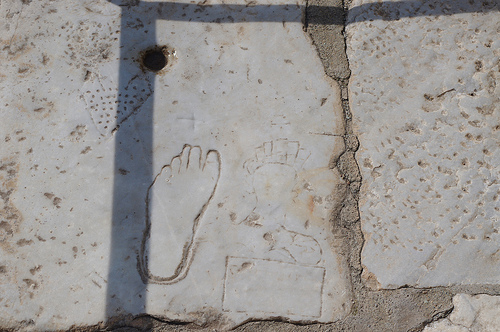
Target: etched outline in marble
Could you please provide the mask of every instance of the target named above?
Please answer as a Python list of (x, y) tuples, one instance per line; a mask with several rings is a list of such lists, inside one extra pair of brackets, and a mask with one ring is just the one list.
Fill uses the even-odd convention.
[[(313, 266), (286, 262), (269, 259), (253, 258), (230, 256), (226, 256), (224, 280), (223, 286), (222, 309), (223, 312), (252, 313), (258, 313), (269, 314), (279, 316), (298, 316), (310, 318), (320, 318), (323, 310), (323, 292), (326, 275), (326, 268), (319, 266)], [(237, 272), (240, 272), (251, 269), (255, 266), (255, 262), (264, 262), (280, 264), (291, 267), (296, 267), (300, 269), (319, 269), (322, 271), (321, 276), (321, 284), (319, 292), (319, 304), (318, 313), (315, 315), (306, 315), (298, 313), (289, 312), (283, 313), (279, 313), (275, 311), (253, 310), (252, 311), (246, 310), (232, 310), (226, 307), (228, 290), (228, 280), (229, 276), (230, 260), (245, 260), (241, 267)], [(289, 290), (291, 291), (302, 288), (297, 288), (296, 284)], [(311, 285), (311, 280), (307, 279), (305, 284)]]
[[(323, 252), (320, 244), (313, 236), (300, 233), (288, 229), (282, 225), (278, 225), (280, 226), (276, 231), (270, 232), (266, 232), (263, 236), (265, 240), (269, 242), (270, 246), (269, 252), (274, 251), (283, 251), (295, 262), (304, 265), (308, 265), (315, 266), (320, 263)], [(285, 235), (290, 237), (289, 241), (283, 240), (283, 236), (277, 240), (273, 239), (277, 234), (279, 238), (280, 229), (284, 230)], [(308, 258), (312, 258), (309, 263), (307, 258), (303, 259), (300, 258), (305, 254), (297, 255), (298, 251), (305, 251), (309, 256)], [(317, 257), (311, 256), (315, 251), (319, 254)], [(311, 245), (306, 243), (311, 240), (315, 243)]]
[(301, 169), (311, 154), (301, 147), (299, 141), (291, 141), (285, 138), (281, 138), (273, 141), (264, 142), (263, 144), (255, 149), (255, 157), (247, 160), (244, 162), (243, 166), (249, 174), (254, 174), (257, 169), (267, 164), (278, 164), (287, 165), (294, 168), (297, 171)]
[[(289, 258), (293, 261), (303, 264), (317, 264), (321, 261), (322, 249), (317, 240), (312, 236), (290, 230), (285, 227), (287, 219), (286, 206), (294, 200), (294, 189), (297, 184), (297, 175), (311, 154), (300, 147), (300, 142), (286, 139), (276, 139), (278, 140), (265, 142), (256, 149), (255, 157), (245, 161), (243, 166), (253, 178), (253, 193), (256, 197), (256, 207), (240, 222), (248, 226), (259, 228), (276, 225), (276, 228), (263, 234), (270, 247), (269, 252), (273, 251), (282, 252), (284, 256)], [(267, 218), (269, 220), (268, 225), (264, 225)], [(314, 252), (319, 253), (319, 257), (315, 257)], [(311, 239), (315, 242), (310, 245)], [(296, 255), (300, 252), (305, 255)]]
[(295, 172), (294, 179), (296, 179), (298, 171), (299, 171), (310, 156), (305, 150), (300, 147), (300, 141), (290, 141), (287, 139), (276, 139), (278, 140), (265, 142), (260, 146), (255, 149), (255, 157), (247, 160), (244, 162), (243, 166), (249, 174), (253, 176), (253, 193), (256, 198), (256, 206), (247, 217), (244, 218), (241, 222), (250, 226), (263, 226), (260, 222), (262, 217), (254, 211), (258, 208), (259, 202), (259, 194), (256, 189), (255, 184), (255, 172), (268, 165), (282, 165), (290, 168)]
[[(173, 284), (185, 278), (188, 272), (194, 257), (196, 250), (196, 234), (199, 228), (200, 221), (215, 193), (220, 175), (221, 162), (220, 153), (216, 150), (209, 150), (203, 159), (201, 147), (185, 144), (181, 153), (173, 158), (170, 164), (163, 166), (161, 170), (148, 189), (146, 200), (146, 227), (144, 231), (140, 252), (138, 259), (138, 270), (144, 283), (152, 283), (168, 285)], [(213, 181), (213, 187), (203, 188), (191, 188), (195, 190), (207, 189), (202, 194), (207, 194), (208, 198), (199, 202), (202, 206), (192, 222), (192, 230), (187, 241), (183, 247), (180, 261), (172, 275), (165, 277), (157, 276), (152, 274), (148, 265), (147, 241), (151, 236), (151, 217), (150, 215), (151, 191), (159, 181), (166, 181), (162, 184), (167, 186), (172, 184), (176, 180), (181, 181), (197, 170), (200, 175), (216, 175), (209, 181)], [(169, 222), (168, 217), (165, 215), (165, 222)], [(180, 196), (182, 193), (176, 191), (176, 195)], [(209, 167), (206, 172), (207, 165)], [(185, 194), (189, 194), (188, 190)]]
[[(89, 113), (96, 128), (101, 135), (107, 137), (114, 133), (120, 126), (124, 122), (129, 118), (139, 112), (142, 105), (148, 100), (152, 93), (152, 86), (145, 75), (134, 75), (128, 82), (123, 91), (118, 91), (117, 85), (111, 78), (100, 73), (96, 74), (88, 72), (83, 86), (81, 90)], [(143, 81), (137, 81), (138, 79)]]

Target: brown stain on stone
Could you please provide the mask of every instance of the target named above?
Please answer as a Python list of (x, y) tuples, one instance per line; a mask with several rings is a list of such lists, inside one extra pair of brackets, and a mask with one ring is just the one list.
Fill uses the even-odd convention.
[(19, 232), (20, 225), (23, 221), (23, 217), (19, 210), (14, 205), (12, 202), (12, 195), (17, 189), (17, 185), (19, 173), (19, 165), (11, 158), (5, 158), (0, 160), (0, 246), (8, 252), (12, 252), (12, 249), (10, 241), (15, 233)]
[(38, 265), (34, 267), (29, 270), (32, 275), (34, 275), (41, 270), (42, 266), (43, 265)]
[(84, 138), (84, 137), (88, 130), (86, 126), (87, 125), (77, 125), (73, 131), (71, 131), (69, 137), (70, 141), (74, 141), (75, 142), (79, 141)]
[(44, 196), (51, 200), (55, 195), (51, 193), (44, 193)]
[(315, 205), (314, 202), (314, 197), (313, 195), (309, 195), (308, 200), (308, 209), (310, 214), (312, 215), (314, 210)]
[(371, 272), (367, 271), (366, 267), (363, 267), (362, 278), (364, 281), (366, 286), (373, 290), (378, 290), (382, 288), (382, 286), (377, 279), (375, 275)]
[(21, 247), (25, 246), (30, 245), (33, 243), (33, 240), (29, 240), (24, 238), (22, 239), (21, 239), (16, 242), (17, 246)]
[(86, 154), (92, 150), (93, 149), (89, 146), (86, 146), (81, 152), (80, 154)]
[(55, 197), (53, 200), (53, 205), (57, 207), (58, 208), (60, 208), (60, 205), (59, 205), (62, 201), (62, 199), (58, 197)]
[(23, 282), (25, 282), (27, 287), (27, 288), (35, 290), (36, 289), (39, 287), (39, 284), (35, 281), (31, 279), (25, 278), (27, 279), (23, 279)]
[(328, 226), (331, 216), (337, 215), (341, 206), (346, 193), (346, 184), (336, 169), (331, 169), (326, 167), (299, 172), (297, 176), (297, 182), (293, 190), (295, 194), (293, 201), (289, 206), (289, 211), (296, 217), (303, 220), (305, 226), (306, 220), (308, 226), (317, 225)]
[(58, 197), (56, 197), (53, 193), (49, 193), (47, 192), (43, 194), (45, 195), (44, 196), (50, 200), (52, 200), (52, 204), (57, 208), (60, 208), (60, 204), (62, 201), (62, 199)]

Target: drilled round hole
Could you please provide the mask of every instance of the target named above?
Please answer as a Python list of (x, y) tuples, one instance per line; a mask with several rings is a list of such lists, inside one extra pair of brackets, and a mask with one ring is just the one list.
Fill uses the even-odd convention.
[(163, 69), (167, 64), (167, 58), (161, 49), (154, 49), (145, 52), (142, 60), (144, 66), (148, 69), (154, 72), (157, 72)]

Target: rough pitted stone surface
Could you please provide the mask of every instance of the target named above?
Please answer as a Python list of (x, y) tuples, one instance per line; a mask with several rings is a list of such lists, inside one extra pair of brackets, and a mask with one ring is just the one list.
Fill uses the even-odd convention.
[(423, 332), (496, 332), (500, 330), (500, 297), (482, 294), (473, 296), (465, 294), (457, 294), (453, 299), (454, 308), (452, 313), (446, 318), (437, 321), (427, 326)]
[[(323, 66), (302, 24), (306, 1), (291, 5), (283, 1), (233, 2), (230, 6), (214, 1), (195, 3), (140, 1), (7, 1), (0, 1), (0, 98), (2, 147), (0, 151), (0, 328), (25, 326), (37, 330), (66, 329), (73, 326), (97, 324), (111, 316), (147, 313), (168, 320), (200, 323), (226, 329), (251, 319), (279, 318), (295, 322), (332, 322), (345, 316), (350, 311), (351, 295), (347, 268), (337, 249), (342, 241), (334, 236), (330, 220), (338, 215), (348, 186), (337, 169), (331, 167), (344, 151), (344, 122), (338, 84), (325, 78)], [(156, 72), (148, 71), (144, 55), (154, 51), (166, 67)]]
[(500, 89), (499, 84), (500, 17), (497, 1), (384, 1), (353, 0), (349, 12), (347, 29), (348, 54), (352, 75), (350, 81), (350, 100), (355, 132), (359, 135), (360, 147), (357, 157), (363, 177), (362, 196), (360, 203), (362, 226), (366, 239), (362, 254), (362, 263), (365, 267), (364, 276), (375, 287), (392, 288), (408, 285), (422, 287), (458, 284), (498, 284), (500, 280), (500, 171)]

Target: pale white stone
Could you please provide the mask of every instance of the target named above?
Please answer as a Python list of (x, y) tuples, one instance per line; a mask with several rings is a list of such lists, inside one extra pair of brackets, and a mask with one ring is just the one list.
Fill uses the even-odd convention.
[(432, 323), (426, 326), (423, 331), (426, 332), (469, 332), (471, 331), (467, 328), (463, 326), (455, 325), (452, 323), (447, 319), (442, 319), (440, 320)]
[[(140, 2), (138, 7), (104, 1), (11, 1), (0, 1), (0, 107), (2, 111), (0, 166), (1, 191), (0, 326), (13, 327), (23, 321), (35, 330), (67, 329), (71, 326), (96, 324), (111, 315), (148, 313), (167, 319), (201, 323), (216, 321), (223, 330), (251, 319), (266, 319), (278, 316), (291, 321), (334, 322), (350, 311), (351, 296), (347, 268), (337, 249), (341, 241), (334, 236), (329, 219), (339, 211), (347, 186), (333, 165), (344, 149), (344, 125), (338, 85), (326, 78), (320, 61), (301, 23), (305, 1), (285, 7), (282, 1), (262, 1), (254, 8), (241, 0), (228, 7), (209, 1), (210, 7)], [(156, 44), (164, 45), (170, 63), (157, 75), (143, 71), (139, 64), (140, 53)], [(226, 23), (203, 21), (206, 13)]]
[(494, 332), (500, 330), (500, 297), (482, 294), (478, 295), (456, 294), (453, 299), (454, 308), (449, 317), (439, 320), (425, 327), (424, 332), (455, 332)]
[(477, 309), (474, 304), (471, 300), (471, 296), (464, 294), (457, 294), (453, 299), (454, 311), (450, 314), (449, 318), (452, 323), (470, 328), (474, 322), (476, 318)]
[(325, 272), (324, 268), (312, 266), (299, 266), (279, 261), (228, 257), (224, 291), (223, 306), (224, 310), (240, 312), (258, 312), (274, 316), (281, 316), (285, 317), (289, 315), (309, 317), (320, 317), (322, 304), (321, 289), (324, 283)]
[(348, 54), (352, 75), (350, 81), (350, 102), (355, 130), (359, 137), (361, 149), (357, 155), (363, 179), (360, 207), (362, 226), (366, 239), (362, 254), (365, 276), (378, 279), (377, 287), (394, 288), (406, 285), (423, 287), (459, 284), (495, 284), (500, 282), (499, 244), (500, 188), (498, 165), (500, 161), (499, 80), (500, 15), (494, 1), (443, 1), (435, 2), (354, 0), (350, 8), (347, 29)]

